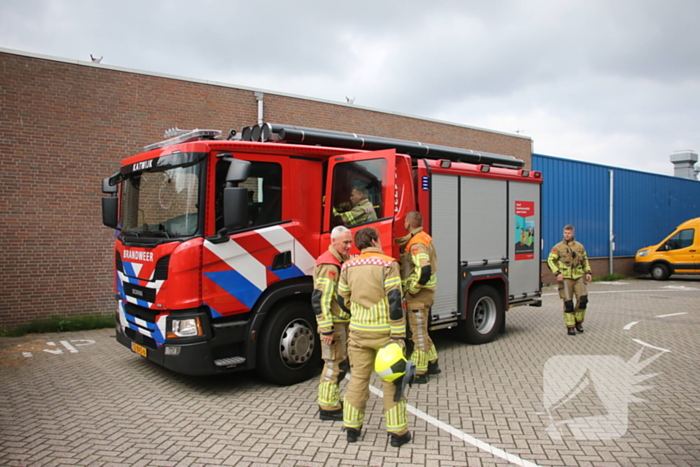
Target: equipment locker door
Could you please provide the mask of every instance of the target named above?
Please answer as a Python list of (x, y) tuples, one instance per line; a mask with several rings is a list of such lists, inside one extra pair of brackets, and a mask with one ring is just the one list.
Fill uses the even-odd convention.
[(509, 182), (509, 221), (510, 228), (508, 233), (509, 239), (509, 292), (512, 303), (536, 297), (540, 290), (540, 252), (541, 240), (540, 184), (519, 182)]
[(455, 319), (459, 312), (458, 300), (459, 264), (459, 216), (457, 215), (459, 206), (459, 177), (448, 175), (438, 175), (432, 175), (431, 186), (431, 234), (438, 259), (437, 281), (438, 285), (435, 295), (435, 300), (431, 312), (435, 321)]
[(507, 207), (507, 182), (502, 180), (473, 177), (461, 177), (460, 192), (460, 261), (469, 265), (497, 265), (499, 268), (507, 257), (507, 221), (506, 217)]

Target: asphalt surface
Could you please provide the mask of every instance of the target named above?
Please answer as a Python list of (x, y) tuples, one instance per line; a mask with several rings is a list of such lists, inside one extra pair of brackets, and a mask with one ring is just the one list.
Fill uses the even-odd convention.
[(510, 465), (533, 466), (700, 466), (700, 277), (675, 278), (662, 282), (643, 279), (591, 284), (589, 309), (583, 335), (567, 336), (555, 287), (545, 287), (543, 308), (521, 307), (507, 312), (507, 332), (489, 345), (471, 346), (455, 341), (448, 330), (434, 333), (443, 372), (424, 386), (415, 386), (408, 392), (409, 420), (414, 441), (398, 449), (390, 446), (384, 428), (378, 379), (374, 381), (362, 436), (356, 444), (347, 444), (339, 422), (319, 421), (316, 411), (316, 379), (290, 387), (272, 386), (251, 373), (214, 377), (187, 377), (164, 370), (118, 344), (111, 329), (57, 334), (31, 335), (20, 338), (0, 338), (0, 465), (7, 466), (390, 466), (451, 466)]

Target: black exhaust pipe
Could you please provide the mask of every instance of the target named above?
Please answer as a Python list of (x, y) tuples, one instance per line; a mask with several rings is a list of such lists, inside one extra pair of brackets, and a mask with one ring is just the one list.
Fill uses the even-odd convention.
[(437, 159), (445, 159), (455, 162), (465, 162), (475, 164), (485, 164), (518, 169), (524, 167), (524, 162), (511, 156), (488, 153), (417, 142), (334, 131), (314, 129), (272, 124), (264, 124), (260, 133), (270, 138), (273, 133), (277, 133), (279, 142), (289, 142), (368, 150), (378, 150), (395, 148), (397, 152), (420, 158)]

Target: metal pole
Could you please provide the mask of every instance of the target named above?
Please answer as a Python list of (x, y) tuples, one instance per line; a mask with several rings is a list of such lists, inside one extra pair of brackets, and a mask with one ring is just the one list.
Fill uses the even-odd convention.
[(614, 232), (613, 228), (614, 210), (614, 172), (611, 168), (609, 171), (610, 182), (609, 203), (609, 274), (613, 274), (614, 266), (614, 260), (613, 258), (615, 246), (614, 241)]

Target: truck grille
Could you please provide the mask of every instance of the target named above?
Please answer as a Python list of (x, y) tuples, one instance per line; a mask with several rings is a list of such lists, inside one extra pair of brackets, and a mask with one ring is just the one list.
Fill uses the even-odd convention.
[[(159, 259), (156, 265), (153, 276), (153, 280), (167, 280), (169, 263), (171, 255), (167, 255)], [(115, 266), (118, 271), (124, 273), (123, 262), (120, 254), (117, 251), (115, 254)]]
[(156, 310), (153, 310), (145, 308), (129, 303), (125, 304), (125, 310), (128, 314), (148, 322), (151, 323), (155, 323), (155, 320), (160, 311)]
[(169, 255), (163, 257), (157, 262), (154, 274), (154, 280), (167, 280), (168, 274), (169, 261), (171, 256)]
[(156, 298), (156, 290), (151, 288), (145, 287), (139, 285), (123, 282), (124, 293), (129, 296), (152, 303), (154, 303)]
[[(129, 315), (153, 325), (148, 327), (155, 330), (155, 323), (158, 311), (145, 308), (129, 303), (125, 304), (125, 312)], [(138, 344), (145, 346), (152, 349), (156, 349), (158, 345), (157, 341), (151, 337), (143, 334), (134, 329), (127, 327), (124, 330), (127, 337)], [(144, 329), (144, 327), (127, 318), (131, 326), (137, 326)]]

